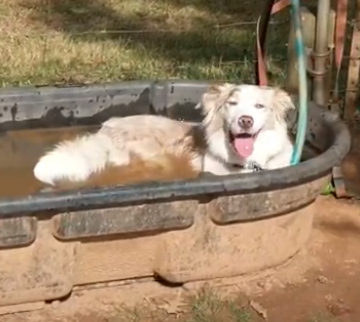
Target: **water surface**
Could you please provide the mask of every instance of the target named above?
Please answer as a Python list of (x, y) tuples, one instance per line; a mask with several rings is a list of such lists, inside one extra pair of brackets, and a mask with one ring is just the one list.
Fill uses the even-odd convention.
[[(11, 131), (0, 134), (0, 177), (1, 181), (0, 188), (0, 197), (5, 197), (24, 196), (38, 192), (46, 186), (34, 178), (33, 174), (33, 169), (40, 156), (50, 149), (57, 143), (63, 140), (72, 139), (79, 135), (96, 131), (99, 127), (88, 127), (83, 126), (79, 127)], [(189, 168), (187, 160), (176, 159), (168, 155), (161, 163), (150, 163), (139, 160), (134, 160), (130, 166), (109, 168), (80, 185), (64, 184), (57, 190), (62, 190), (87, 187), (110, 186), (143, 182), (150, 181), (168, 181), (180, 179), (193, 178), (198, 175)]]

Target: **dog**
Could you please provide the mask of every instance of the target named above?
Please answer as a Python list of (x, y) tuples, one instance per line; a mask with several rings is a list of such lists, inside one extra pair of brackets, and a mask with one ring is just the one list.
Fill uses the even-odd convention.
[(246, 172), (269, 169), (268, 170), (289, 166), (293, 149), (293, 144), (290, 138), (286, 119), (289, 111), (295, 109), (291, 96), (281, 88), (263, 87), (252, 85), (239, 85), (226, 84), (210, 88), (202, 97), (201, 105), (205, 116), (203, 123), (207, 144), (207, 152), (204, 159), (204, 170), (220, 175), (237, 172), (239, 167), (242, 168), (241, 172)]
[(123, 117), (114, 117), (103, 123), (99, 131), (68, 141), (64, 141), (40, 158), (34, 169), (34, 176), (43, 183), (54, 186), (64, 181), (78, 183), (85, 182), (110, 166), (121, 167), (128, 166), (134, 159), (157, 164), (167, 168), (169, 156), (181, 158), (195, 171), (221, 175), (279, 168), (289, 166), (293, 147), (289, 137), (286, 119), (287, 112), (295, 107), (288, 93), (278, 88), (262, 87), (251, 85), (226, 84), (210, 86), (203, 95), (197, 107), (201, 109), (204, 115), (203, 121), (199, 124), (193, 124), (155, 115), (142, 115)]

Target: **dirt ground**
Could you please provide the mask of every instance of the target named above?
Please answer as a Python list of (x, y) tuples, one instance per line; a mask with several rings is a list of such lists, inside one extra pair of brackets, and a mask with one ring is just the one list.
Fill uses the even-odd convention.
[(315, 228), (310, 247), (314, 252), (309, 254), (309, 260), (317, 260), (321, 264), (307, 273), (307, 277), (305, 282), (265, 294), (258, 301), (267, 308), (270, 321), (286, 321), (290, 322), (311, 321), (360, 321), (360, 308), (357, 304), (360, 297), (360, 269), (359, 265), (360, 255), (358, 250), (360, 245), (360, 204), (352, 201), (339, 201), (329, 198), (320, 198), (318, 202), (318, 213), (315, 223)]

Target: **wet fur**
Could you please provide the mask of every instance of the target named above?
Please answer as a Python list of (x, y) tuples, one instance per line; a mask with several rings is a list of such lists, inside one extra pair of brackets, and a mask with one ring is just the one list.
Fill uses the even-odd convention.
[[(211, 86), (203, 96), (199, 105), (204, 114), (204, 120), (200, 126), (173, 120), (161, 116), (147, 115), (132, 116), (123, 118), (112, 118), (105, 122), (98, 132), (80, 137), (74, 140), (64, 141), (40, 158), (34, 169), (34, 174), (37, 179), (47, 184), (54, 186), (64, 183), (76, 186), (85, 182), (94, 182), (99, 181), (99, 174), (104, 173), (110, 168), (114, 167), (126, 176), (125, 168), (132, 164), (139, 164), (143, 168), (162, 170), (162, 174), (177, 170), (174, 164), (174, 158), (181, 159), (183, 165), (189, 169), (191, 176), (202, 171), (209, 172), (218, 175), (243, 172), (248, 170), (235, 165), (246, 166), (247, 160), (241, 160), (233, 150), (229, 141), (227, 130), (228, 126), (226, 122), (227, 102), (242, 90), (241, 85), (223, 84), (215, 86)], [(287, 138), (285, 117), (288, 110), (294, 107), (288, 94), (280, 89), (263, 89), (273, 91), (273, 99), (269, 107), (272, 116), (267, 127), (279, 129), (273, 131), (271, 141), (275, 140), (284, 141), (284, 146), (278, 145), (272, 152), (264, 137), (264, 145), (254, 152), (254, 161), (261, 163), (264, 169), (271, 169), (288, 165), (290, 160), (286, 161), (289, 151), (289, 146)], [(116, 180), (120, 183), (129, 183), (129, 180)], [(154, 179), (165, 179), (160, 175), (156, 175)], [(137, 182), (135, 175), (130, 182)], [(151, 176), (144, 176), (151, 181)], [(283, 152), (285, 159), (280, 156)]]

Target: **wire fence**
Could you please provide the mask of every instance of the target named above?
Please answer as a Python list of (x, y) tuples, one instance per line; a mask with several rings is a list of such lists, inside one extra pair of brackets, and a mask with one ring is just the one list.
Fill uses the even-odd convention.
[[(91, 7), (93, 15), (89, 16), (89, 9), (80, 6), (70, 10), (73, 7), (63, 7), (55, 13), (45, 9), (43, 16), (36, 16), (33, 22), (42, 19), (42, 25), (29, 28), (22, 24), (12, 30), (10, 25), (0, 25), (0, 55), (2, 62), (0, 69), (0, 85), (32, 85), (81, 84), (142, 79), (162, 79), (175, 78), (180, 79), (223, 80), (241, 82), (254, 82), (255, 42), (256, 19), (234, 22), (229, 9), (225, 14), (208, 17), (197, 11), (182, 16), (167, 12), (159, 17), (157, 9), (144, 13), (143, 9), (136, 11), (137, 19), (126, 16), (119, 17), (104, 11), (104, 6)], [(288, 55), (289, 21), (288, 14), (284, 13), (276, 16), (270, 23), (267, 40), (267, 64), (269, 79), (272, 84), (284, 84), (286, 80)], [(343, 74), (340, 92), (357, 91), (357, 88), (346, 88)], [(344, 66), (352, 59), (345, 54)], [(97, 23), (97, 15), (106, 17)], [(351, 28), (357, 21), (347, 21)], [(71, 1), (58, 2), (70, 6)], [(242, 10), (237, 3), (236, 10)]]
[[(2, 36), (3, 44), (0, 48), (0, 55), (4, 62), (0, 68), (0, 81), (4, 84), (29, 84), (108, 81), (155, 78), (218, 79), (253, 81), (254, 47), (254, 33), (256, 21), (223, 25), (203, 26), (195, 30), (169, 29), (155, 29), (109, 30), (73, 32), (56, 32), (42, 33), (30, 32), (18, 35), (12, 38)], [(275, 79), (284, 79), (284, 73), (283, 68), (286, 61), (286, 43), (272, 32), (268, 40), (270, 44), (268, 60), (270, 74), (273, 73)], [(287, 21), (272, 22), (272, 29), (276, 26), (287, 26)]]

